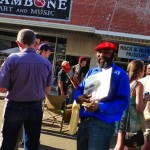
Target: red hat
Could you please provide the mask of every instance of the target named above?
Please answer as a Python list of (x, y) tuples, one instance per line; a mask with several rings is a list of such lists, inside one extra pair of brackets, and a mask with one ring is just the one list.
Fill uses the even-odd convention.
[(83, 56), (81, 56), (80, 58), (79, 56), (78, 62), (85, 61), (87, 61), (87, 58)]
[(61, 65), (63, 70), (67, 73), (71, 70), (71, 67), (68, 61), (63, 61)]
[(111, 50), (115, 51), (116, 52), (117, 51), (117, 47), (114, 43), (108, 42), (103, 42), (99, 44), (95, 49), (95, 51), (98, 51), (102, 49)]

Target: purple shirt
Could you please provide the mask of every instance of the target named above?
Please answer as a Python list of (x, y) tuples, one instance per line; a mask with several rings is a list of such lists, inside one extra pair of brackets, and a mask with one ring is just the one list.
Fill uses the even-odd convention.
[(30, 101), (35, 101), (39, 100), (44, 99), (45, 95), (45, 88), (52, 85), (52, 78), (53, 80), (52, 71), (52, 66), (50, 62), (47, 59), (40, 55), (36, 53), (34, 49), (30, 48), (26, 49), (25, 48), (22, 52), (11, 54), (6, 60), (3, 64), (1, 69), (0, 72), (0, 87), (2, 88), (6, 88), (8, 89), (8, 93), (6, 97), (8, 100), (12, 100), (17, 102)]

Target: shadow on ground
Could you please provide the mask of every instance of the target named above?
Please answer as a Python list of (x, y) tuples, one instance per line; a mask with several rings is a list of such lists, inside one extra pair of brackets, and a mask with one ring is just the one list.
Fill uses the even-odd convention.
[(48, 146), (42, 145), (40, 145), (39, 150), (63, 150), (65, 149), (56, 148)]
[(57, 136), (61, 138), (72, 139), (72, 140), (76, 140), (76, 135), (70, 135), (67, 133), (61, 132), (60, 134), (60, 132), (47, 129), (42, 129), (41, 132), (43, 134), (45, 134), (53, 136)]

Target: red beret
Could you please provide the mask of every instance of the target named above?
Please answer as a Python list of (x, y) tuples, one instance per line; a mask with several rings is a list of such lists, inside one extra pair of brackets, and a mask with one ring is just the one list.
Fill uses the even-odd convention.
[(116, 53), (117, 49), (117, 46), (114, 44), (110, 42), (102, 42), (102, 43), (98, 45), (95, 49), (95, 51), (98, 51), (102, 49), (111, 50), (115, 51)]

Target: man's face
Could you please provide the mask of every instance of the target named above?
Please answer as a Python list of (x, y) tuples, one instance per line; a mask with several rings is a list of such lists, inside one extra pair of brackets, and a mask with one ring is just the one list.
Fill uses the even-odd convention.
[(51, 51), (49, 50), (47, 51), (43, 51), (43, 55), (45, 58), (49, 58), (50, 54), (51, 56)]
[(36, 38), (36, 41), (34, 46), (35, 50), (37, 50), (40, 44), (40, 39), (38, 38)]
[(83, 61), (82, 61), (81, 65), (80, 63), (81, 67), (85, 67), (87, 63), (87, 61), (85, 60)]
[(150, 63), (147, 67), (147, 75), (150, 75)]
[(97, 60), (101, 68), (106, 68), (110, 67), (110, 66), (112, 62), (114, 57), (114, 53), (113, 50), (107, 50), (104, 49), (97, 51), (96, 57), (97, 55)]

